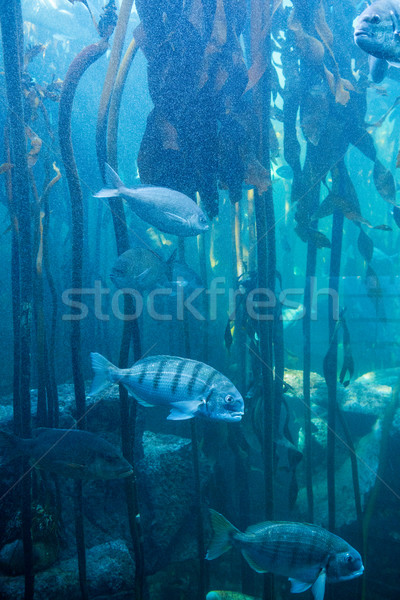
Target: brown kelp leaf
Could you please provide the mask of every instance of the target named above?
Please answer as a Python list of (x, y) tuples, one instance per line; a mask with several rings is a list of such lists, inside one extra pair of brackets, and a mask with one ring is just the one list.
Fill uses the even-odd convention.
[(14, 166), (13, 164), (9, 163), (2, 163), (4, 164), (0, 165), (0, 174), (2, 174), (11, 170)]
[(395, 204), (396, 194), (395, 184), (393, 176), (389, 170), (384, 167), (380, 161), (377, 158), (374, 165), (373, 176), (375, 185), (378, 192), (384, 200), (392, 204)]
[[(341, 323), (343, 330), (343, 363), (339, 378), (341, 383), (344, 387), (348, 386), (352, 377), (354, 373), (354, 360), (352, 355), (350, 339), (350, 334), (347, 325), (346, 321), (343, 315), (341, 317)], [(349, 378), (345, 379), (347, 372)]]
[(270, 178), (267, 171), (255, 157), (254, 157), (246, 162), (245, 167), (245, 182), (249, 185), (254, 185), (257, 189), (258, 193), (261, 194), (267, 190), (271, 186)]
[(161, 119), (157, 119), (162, 141), (162, 145), (164, 149), (169, 149), (179, 151), (180, 149), (178, 138), (178, 134), (176, 129), (172, 123), (164, 118), (159, 118)]
[(352, 212), (345, 212), (344, 214), (345, 218), (354, 222), (357, 222), (366, 226), (370, 228), (374, 228), (373, 227), (369, 221), (363, 217), (362, 216), (361, 214)]
[(359, 250), (364, 259), (369, 263), (372, 259), (374, 247), (373, 241), (369, 237), (361, 228), (357, 243)]
[(313, 229), (309, 228), (307, 233), (308, 237), (309, 240), (313, 243), (314, 243), (317, 248), (322, 248), (326, 247), (329, 248), (331, 247), (331, 243), (327, 236), (318, 230)]
[(203, 37), (205, 30), (204, 16), (204, 12), (202, 0), (192, 0), (191, 4), (185, 4), (185, 12), (187, 12), (187, 19), (192, 25), (196, 30), (201, 37)]
[(202, 89), (209, 79), (209, 75), (214, 58), (214, 55), (218, 54), (226, 43), (227, 37), (227, 21), (224, 7), (223, 0), (217, 0), (213, 26), (209, 41), (204, 51), (203, 60), (203, 64), (201, 68), (200, 76), (198, 85), (199, 89)]
[(330, 192), (321, 203), (318, 208), (318, 209), (311, 218), (311, 220), (318, 220), (325, 217), (332, 215), (336, 207), (335, 200), (336, 195)]
[(368, 264), (366, 275), (365, 284), (367, 289), (367, 293), (369, 297), (373, 298), (377, 298), (382, 296), (382, 290), (380, 284), (379, 279), (376, 273), (372, 267)]
[(397, 226), (400, 228), (400, 207), (396, 206), (393, 206), (393, 217)]
[(27, 69), (28, 65), (31, 61), (34, 58), (41, 53), (43, 53), (43, 58), (46, 48), (46, 46), (42, 44), (38, 44), (34, 45), (29, 45), (26, 50), (24, 54), (23, 67), (24, 71)]
[(38, 159), (38, 155), (40, 151), (42, 144), (42, 140), (32, 131), (30, 127), (26, 127), (26, 133), (30, 140), (31, 148), (27, 156), (28, 167), (31, 168), (35, 165)]
[(385, 224), (381, 224), (379, 225), (373, 226), (373, 229), (385, 231), (393, 231), (392, 227), (389, 226)]
[(234, 321), (230, 318), (228, 318), (227, 324), (225, 329), (224, 338), (225, 347), (226, 347), (228, 351), (229, 351), (233, 341)]
[(41, 275), (42, 273), (43, 251), (43, 219), (45, 215), (46, 214), (42, 211), (40, 212), (39, 229), (40, 239), (36, 262), (36, 269), (38, 274)]

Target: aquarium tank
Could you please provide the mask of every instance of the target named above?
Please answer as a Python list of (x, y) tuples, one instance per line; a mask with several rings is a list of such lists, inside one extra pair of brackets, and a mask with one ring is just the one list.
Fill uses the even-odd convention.
[(0, 0), (0, 573), (0, 600), (398, 600), (400, 596), (400, 195), (400, 1), (387, 0)]

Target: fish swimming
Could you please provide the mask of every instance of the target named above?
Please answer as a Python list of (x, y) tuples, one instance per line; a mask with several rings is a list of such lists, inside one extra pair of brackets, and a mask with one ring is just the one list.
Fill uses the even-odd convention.
[(219, 513), (211, 509), (211, 521), (214, 533), (205, 558), (211, 560), (217, 558), (234, 546), (238, 548), (247, 562), (258, 573), (270, 572), (288, 577), (291, 583), (291, 593), (299, 593), (311, 588), (315, 600), (324, 600), (325, 582), (337, 582), (352, 579), (361, 575), (364, 569), (360, 554), (343, 539), (316, 525), (291, 522), (266, 522), (250, 526), (245, 533), (241, 532)]
[(134, 289), (140, 292), (150, 291), (156, 287), (161, 283), (168, 287), (167, 272), (167, 268), (165, 262), (156, 253), (151, 250), (146, 248), (136, 247), (128, 250), (120, 255), (115, 262), (109, 277), (118, 289)]
[(121, 197), (128, 201), (130, 207), (142, 220), (156, 227), (161, 231), (183, 237), (200, 235), (209, 229), (207, 217), (197, 204), (190, 198), (182, 193), (165, 187), (151, 186), (140, 186), (132, 188), (126, 187), (114, 170), (106, 162), (105, 169), (107, 187), (100, 190), (94, 197), (100, 198)]
[(90, 396), (98, 394), (111, 383), (121, 383), (138, 402), (145, 406), (168, 406), (171, 410), (167, 418), (171, 420), (182, 420), (200, 416), (210, 419), (228, 421), (238, 421), (242, 418), (244, 410), (244, 404), (242, 396), (229, 379), (207, 364), (194, 360), (172, 356), (158, 355), (144, 358), (135, 363), (130, 369), (119, 369), (98, 353), (91, 353), (92, 367), (95, 373)]
[(396, 0), (376, 0), (363, 11), (353, 22), (354, 34), (354, 41), (359, 47), (370, 55), (369, 65), (372, 78), (375, 83), (380, 83), (385, 75), (389, 64), (400, 68), (400, 3)]
[(31, 465), (38, 469), (57, 473), (74, 479), (89, 480), (101, 479), (103, 480), (123, 478), (132, 475), (133, 471), (131, 466), (128, 462), (115, 447), (103, 438), (87, 431), (71, 429), (40, 428), (33, 430), (33, 438), (25, 439), (0, 430), (0, 453), (5, 463), (22, 456), (28, 458)]
[(252, 596), (246, 595), (239, 592), (227, 591), (218, 590), (216, 591), (211, 591), (206, 595), (206, 600), (261, 600)]

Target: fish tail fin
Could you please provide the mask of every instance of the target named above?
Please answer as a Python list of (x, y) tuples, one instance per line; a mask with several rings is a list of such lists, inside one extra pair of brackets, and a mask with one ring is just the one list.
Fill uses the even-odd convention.
[(107, 163), (105, 163), (105, 176), (106, 182), (108, 187), (112, 189), (117, 188), (118, 191), (121, 188), (125, 187), (124, 184), (112, 167)]
[(212, 509), (210, 509), (211, 523), (214, 534), (207, 551), (206, 558), (208, 560), (212, 560), (220, 556), (229, 550), (232, 546), (232, 536), (240, 531), (230, 523), (223, 515)]
[(94, 396), (104, 390), (109, 385), (119, 380), (118, 374), (119, 369), (99, 353), (90, 353), (91, 358), (92, 368), (94, 372), (94, 377), (91, 388), (90, 396)]
[(0, 449), (1, 463), (5, 464), (23, 455), (24, 454), (22, 440), (15, 435), (4, 431), (0, 429)]

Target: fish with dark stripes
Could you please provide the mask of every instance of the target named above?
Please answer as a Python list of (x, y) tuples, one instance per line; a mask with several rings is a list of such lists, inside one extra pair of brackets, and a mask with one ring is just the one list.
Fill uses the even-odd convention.
[(135, 363), (130, 369), (119, 369), (101, 355), (97, 353), (91, 353), (92, 367), (95, 375), (92, 385), (90, 395), (95, 396), (111, 384), (122, 384), (133, 397), (141, 404), (145, 406), (166, 406), (170, 408), (170, 412), (167, 418), (171, 420), (183, 420), (199, 416), (214, 420), (231, 421), (239, 421), (244, 413), (244, 402), (242, 396), (230, 380), (214, 368), (202, 362), (174, 356), (158, 355), (144, 358)]
[(343, 539), (316, 525), (292, 522), (266, 522), (250, 526), (243, 534), (219, 513), (211, 509), (211, 521), (214, 534), (207, 552), (206, 559), (211, 560), (217, 558), (234, 546), (239, 549), (250, 566), (259, 573), (269, 572), (288, 577), (291, 583), (291, 593), (299, 593), (311, 588), (315, 600), (323, 600), (326, 582), (337, 582), (352, 579), (361, 575), (364, 569), (360, 554)]

